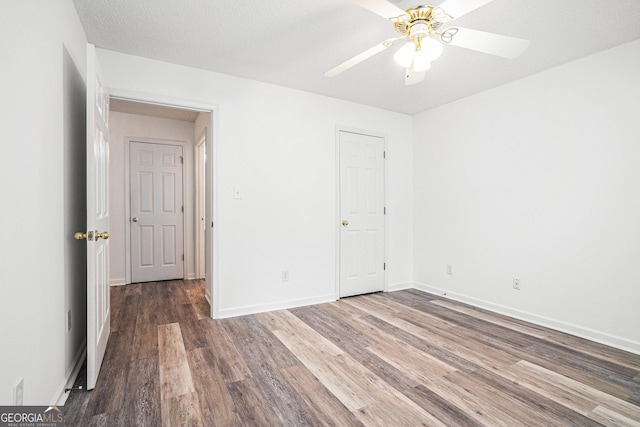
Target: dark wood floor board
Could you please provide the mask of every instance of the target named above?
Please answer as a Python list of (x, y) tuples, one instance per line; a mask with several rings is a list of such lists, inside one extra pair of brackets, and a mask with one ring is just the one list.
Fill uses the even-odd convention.
[(244, 380), (235, 382), (228, 385), (229, 394), (233, 400), (235, 409), (242, 426), (253, 426), (258, 427), (283, 425), (263, 394), (252, 378), (249, 378)]
[[(448, 354), (455, 354), (474, 364), (483, 366), (495, 364), (508, 365), (517, 362), (518, 358), (479, 342), (467, 339), (456, 334), (457, 328), (450, 327), (446, 329), (434, 328), (427, 324), (417, 321), (414, 317), (403, 312), (401, 307), (386, 307), (391, 310), (379, 311), (375, 308), (370, 308), (368, 313), (376, 318), (413, 335), (427, 342)], [(359, 304), (350, 299), (347, 304)], [(469, 369), (475, 369), (474, 365)], [(411, 322), (403, 319), (408, 318)]]
[(89, 420), (94, 416), (104, 413), (118, 413), (123, 404), (127, 390), (126, 386), (129, 369), (129, 361), (121, 358), (114, 358), (103, 363), (98, 379), (100, 386), (95, 388), (91, 393), (89, 401), (85, 410), (85, 420)]
[(560, 425), (585, 426), (597, 426), (598, 423), (569, 408), (530, 390), (517, 383), (502, 377), (493, 372), (488, 371), (484, 369), (480, 369), (468, 375), (467, 379), (477, 379), (492, 387), (505, 393), (524, 404), (529, 406), (539, 413), (542, 413), (557, 420)]
[(555, 384), (570, 393), (580, 396), (581, 398), (590, 400), (594, 406), (603, 406), (630, 418), (634, 418), (640, 421), (640, 406), (619, 398), (575, 380), (559, 374), (553, 371), (525, 361), (519, 361), (513, 368), (521, 370), (544, 380)]
[(374, 426), (436, 425), (449, 426), (564, 426), (575, 425), (640, 426), (640, 356), (445, 298), (415, 290), (357, 296), (330, 303), (220, 320), (207, 318), (210, 308), (204, 297), (204, 280), (143, 283), (112, 288), (112, 331), (97, 386), (93, 391), (73, 390), (64, 410), (68, 425), (143, 426), (195, 425), (212, 426), (284, 426), (297, 425)]
[(235, 406), (232, 398), (228, 391), (225, 381), (216, 364), (215, 350), (209, 347), (202, 347), (193, 349), (187, 353), (188, 360), (191, 372), (197, 372), (197, 375), (193, 375), (194, 386), (199, 399), (200, 409), (204, 420), (208, 420), (205, 424), (222, 427), (240, 425), (240, 420), (235, 411)]
[(617, 376), (633, 381), (633, 379), (640, 371), (616, 360), (611, 360), (611, 357), (600, 357), (595, 354), (583, 351), (553, 341), (543, 340), (535, 343), (533, 345), (541, 348), (545, 348), (552, 352), (560, 354), (565, 357), (600, 368), (612, 373)]
[(345, 299), (346, 304), (354, 305), (371, 314), (394, 318), (401, 318), (426, 328), (435, 332), (439, 330), (445, 333), (451, 329), (456, 327), (456, 324), (446, 321), (441, 318), (405, 305), (383, 296), (386, 294), (375, 294), (367, 298), (362, 297)]
[(157, 358), (158, 354), (158, 325), (160, 325), (160, 319), (155, 308), (144, 307), (140, 311), (136, 319), (132, 347), (131, 360), (150, 358)]
[(425, 304), (420, 301), (415, 301), (411, 299), (411, 295), (405, 294), (398, 292), (384, 294), (385, 297), (401, 303), (413, 308), (424, 312), (456, 325), (463, 327), (480, 335), (492, 337), (499, 339), (508, 339), (509, 344), (525, 348), (531, 345), (531, 340), (536, 338), (514, 330), (475, 317), (461, 312), (454, 311), (444, 307), (434, 304)]
[(301, 366), (294, 366), (281, 370), (284, 376), (302, 398), (318, 420), (321, 425), (338, 427), (349, 426), (357, 427), (363, 425), (355, 416), (351, 411), (350, 411), (307, 369)]
[(208, 348), (215, 349), (213, 356), (215, 359), (215, 363), (226, 383), (231, 383), (244, 380), (250, 378), (251, 374), (244, 360), (233, 342), (227, 333), (221, 322), (210, 319), (204, 319), (200, 321), (207, 327)]
[[(346, 352), (363, 366), (395, 388), (401, 390), (414, 387), (418, 383), (364, 347), (356, 345), (347, 346), (343, 349), (338, 347), (329, 340), (308, 326), (302, 320), (285, 311), (275, 313), (282, 317), (287, 317), (287, 322), (278, 321), (274, 326), (280, 328), (273, 332), (304, 364), (313, 370), (311, 365), (324, 363), (329, 357), (341, 354)], [(358, 329), (362, 324), (358, 324), (356, 319), (345, 319), (337, 307), (331, 307), (331, 311), (336, 310), (336, 315), (346, 322), (348, 328)], [(322, 304), (323, 309), (327, 308), (328, 304)], [(266, 321), (273, 323), (275, 319), (270, 319)], [(315, 369), (322, 369), (314, 365)]]
[(438, 419), (448, 426), (480, 427), (484, 425), (475, 419), (469, 416), (462, 410), (423, 385), (421, 384), (404, 392), (410, 399), (426, 409)]
[(509, 340), (480, 334), (473, 330), (468, 330), (464, 328), (452, 329), (451, 334), (459, 336), (467, 340), (477, 342), (488, 345), (498, 351), (508, 354), (520, 360), (524, 360), (551, 370), (568, 377), (584, 383), (590, 386), (623, 399), (627, 399), (630, 393), (629, 389), (619, 385), (580, 370), (580, 369), (553, 360), (542, 357), (522, 348), (518, 345), (513, 345)]
[(449, 301), (438, 300), (431, 303), (456, 311), (467, 314), (476, 318), (526, 334), (538, 338), (543, 339), (549, 336), (547, 332), (538, 328), (534, 328), (527, 325), (523, 325), (519, 322), (515, 322), (511, 319), (506, 317), (472, 308), (468, 308), (456, 303)]
[(479, 366), (471, 361), (464, 358), (453, 352), (441, 348), (423, 339), (390, 324), (373, 316), (366, 316), (364, 320), (391, 335), (395, 336), (408, 344), (421, 351), (428, 354), (454, 368), (461, 371), (470, 372), (476, 370)]
[(308, 307), (304, 309), (297, 308), (290, 311), (330, 341), (345, 351), (353, 346), (365, 347), (376, 344), (376, 339), (366, 336), (363, 332), (349, 327), (346, 319), (335, 317), (330, 312), (336, 308), (322, 303), (321, 305)]
[(616, 384), (628, 390), (629, 397), (634, 393), (640, 391), (640, 385), (627, 376), (613, 371), (600, 365), (612, 366), (610, 362), (604, 362), (597, 365), (586, 357), (579, 357), (563, 347), (563, 350), (555, 349), (535, 343), (528, 348), (531, 353), (564, 365), (568, 365), (599, 378), (601, 378), (611, 383)]
[(160, 399), (159, 372), (158, 363), (157, 358), (148, 358), (135, 360), (130, 362), (125, 392), (127, 396), (123, 401), (123, 405), (119, 415), (118, 425), (135, 426), (146, 426), (161, 425), (161, 416), (159, 403)]
[[(186, 291), (190, 304), (193, 306), (196, 317), (199, 320), (210, 318), (210, 306), (206, 299), (202, 297), (202, 293), (199, 289), (192, 286)], [(198, 282), (197, 280), (192, 282)]]
[(486, 382), (479, 380), (472, 375), (463, 375), (460, 373), (452, 373), (445, 378), (447, 380), (470, 393), (477, 396), (482, 396), (486, 403), (497, 410), (507, 413), (521, 425), (546, 426), (554, 426), (559, 427), (563, 425), (562, 421), (557, 420), (544, 411), (541, 411), (524, 403), (506, 390), (494, 387)]
[(204, 321), (200, 320), (193, 320), (180, 322), (180, 327), (186, 351), (189, 351), (198, 348), (206, 347), (210, 345), (208, 327), (209, 323), (205, 319)]
[(233, 342), (238, 352), (245, 361), (247, 367), (252, 372), (252, 365), (268, 365), (269, 368), (278, 369), (289, 367), (298, 364), (299, 360), (284, 346), (280, 340), (259, 321), (257, 317), (253, 316), (242, 316), (237, 318), (224, 319), (222, 322), (229, 336)]

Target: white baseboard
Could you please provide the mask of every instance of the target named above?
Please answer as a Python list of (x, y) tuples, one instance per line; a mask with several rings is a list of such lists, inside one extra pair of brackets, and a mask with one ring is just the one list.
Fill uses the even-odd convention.
[(413, 288), (414, 286), (413, 282), (402, 282), (400, 283), (388, 284), (386, 289), (385, 292), (391, 292), (400, 290), (409, 289)]
[(52, 401), (55, 405), (60, 406), (64, 405), (69, 395), (65, 390), (67, 388), (71, 388), (75, 381), (83, 364), (86, 354), (87, 347), (86, 346), (87, 343), (85, 339), (75, 357), (71, 368), (65, 373), (65, 377), (58, 389), (58, 390)]
[(126, 285), (126, 279), (124, 278), (111, 278), (110, 281), (110, 286), (119, 286)]
[(528, 312), (515, 309), (476, 298), (448, 291), (435, 287), (420, 283), (414, 283), (413, 288), (429, 293), (465, 303), (494, 312), (566, 333), (640, 355), (640, 342), (635, 341), (622, 337), (587, 328)]
[(263, 304), (248, 306), (237, 307), (220, 310), (219, 314), (219, 318), (225, 318), (258, 313), (270, 311), (286, 309), (324, 303), (333, 302), (337, 299), (335, 294), (328, 295), (294, 300), (283, 301), (269, 304)]

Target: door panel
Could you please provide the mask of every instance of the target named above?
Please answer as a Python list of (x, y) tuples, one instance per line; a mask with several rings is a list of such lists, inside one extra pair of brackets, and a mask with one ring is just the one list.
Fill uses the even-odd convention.
[(87, 388), (93, 389), (96, 383), (110, 333), (109, 257), (109, 246), (108, 235), (101, 234), (109, 229), (108, 177), (109, 165), (109, 139), (108, 122), (109, 98), (103, 85), (94, 45), (88, 45), (87, 52), (87, 191), (87, 254)]
[(342, 225), (340, 229), (340, 297), (384, 290), (384, 259), (385, 247), (384, 218), (384, 138), (342, 131), (339, 133), (340, 165), (340, 208)]
[(130, 148), (130, 189), (131, 211), (131, 263), (132, 283), (184, 278), (183, 263), (183, 187), (182, 152), (181, 146), (137, 142), (132, 142)]

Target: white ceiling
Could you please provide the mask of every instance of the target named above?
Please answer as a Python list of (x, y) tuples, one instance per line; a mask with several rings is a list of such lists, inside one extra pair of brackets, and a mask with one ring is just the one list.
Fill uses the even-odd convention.
[[(640, 0), (496, 0), (454, 21), (457, 26), (492, 32), (531, 40), (530, 48), (518, 59), (508, 60), (452, 46), (445, 46), (445, 51), (428, 72), (424, 82), (408, 87), (404, 85), (404, 71), (391, 58), (399, 44), (333, 78), (323, 77), (324, 71), (396, 34), (390, 22), (348, 0), (105, 0), (73, 0), (90, 42), (101, 48), (275, 84), (408, 114), (414, 114), (579, 58), (640, 38)], [(421, 4), (419, 0), (395, 0), (396, 4), (404, 9)], [(438, 6), (444, 0), (435, 0), (432, 4)]]

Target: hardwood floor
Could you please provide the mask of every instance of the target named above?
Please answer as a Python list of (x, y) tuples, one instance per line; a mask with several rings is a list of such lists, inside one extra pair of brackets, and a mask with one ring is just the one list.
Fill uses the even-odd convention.
[(202, 281), (173, 281), (130, 285), (111, 288), (112, 332), (96, 389), (90, 392), (74, 392), (65, 406), (67, 425), (226, 426), (304, 426), (309, 425), (360, 426), (364, 425), (405, 426), (433, 425), (462, 426), (545, 426), (640, 425), (640, 356), (414, 290), (351, 297), (332, 303), (214, 321), (208, 318), (209, 307), (204, 298)]

